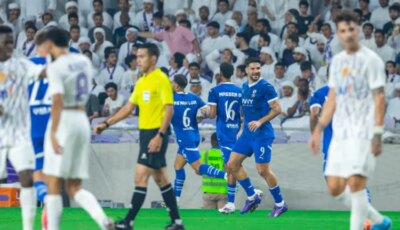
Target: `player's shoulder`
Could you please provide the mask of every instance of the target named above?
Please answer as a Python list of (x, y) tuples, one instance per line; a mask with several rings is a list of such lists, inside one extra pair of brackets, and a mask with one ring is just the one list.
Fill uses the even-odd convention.
[(376, 66), (377, 65), (382, 65), (383, 63), (382, 59), (376, 52), (369, 48), (364, 46), (362, 46), (362, 47), (359, 51), (359, 55), (364, 58), (366, 59), (366, 63), (368, 63), (368, 65)]
[(312, 93), (311, 98), (317, 98), (326, 97), (329, 91), (329, 86), (325, 85), (327, 86), (324, 86), (318, 89), (314, 92)]

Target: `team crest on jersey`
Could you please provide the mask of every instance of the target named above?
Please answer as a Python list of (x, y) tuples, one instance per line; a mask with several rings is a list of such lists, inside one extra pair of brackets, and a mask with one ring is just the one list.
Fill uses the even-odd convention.
[(253, 90), (252, 92), (252, 96), (250, 96), (254, 98), (256, 96), (257, 90)]

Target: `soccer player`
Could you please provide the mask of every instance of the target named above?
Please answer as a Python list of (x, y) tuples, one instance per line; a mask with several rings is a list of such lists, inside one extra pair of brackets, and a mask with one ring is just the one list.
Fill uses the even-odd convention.
[[(230, 157), (231, 152), (237, 139), (237, 135), (240, 129), (241, 121), (240, 113), (242, 96), (242, 90), (230, 81), (234, 71), (234, 67), (228, 63), (222, 63), (220, 66), (220, 73), (221, 83), (217, 86), (211, 89), (208, 98), (209, 109), (210, 107), (209, 117), (213, 118), (217, 117), (216, 131), (219, 145), (222, 153), (225, 166), (226, 168)], [(225, 214), (232, 213), (235, 211), (235, 206), (236, 180), (232, 174), (228, 174), (228, 189), (227, 204), (222, 208), (218, 211)]]
[(218, 178), (222, 179), (226, 177), (226, 173), (210, 165), (200, 163), (200, 153), (198, 149), (198, 146), (200, 142), (200, 135), (197, 122), (197, 113), (199, 109), (203, 115), (207, 115), (208, 107), (201, 98), (191, 93), (186, 93), (185, 90), (188, 82), (186, 76), (179, 74), (175, 75), (173, 80), (174, 100), (174, 114), (172, 118), (171, 123), (173, 126), (179, 148), (178, 147), (177, 155), (175, 159), (175, 168), (176, 174), (174, 190), (178, 203), (181, 194), (185, 179), (185, 172), (184, 167), (186, 163), (189, 163), (198, 175), (205, 175), (209, 177)]
[(137, 55), (138, 67), (144, 74), (137, 82), (128, 103), (111, 117), (107, 119), (102, 123), (95, 127), (95, 132), (100, 133), (108, 127), (127, 117), (138, 107), (140, 111), (139, 115), (140, 147), (137, 164), (135, 168), (135, 189), (132, 198), (132, 207), (124, 219), (116, 224), (116, 229), (133, 229), (133, 223), (132, 223), (144, 202), (147, 191), (149, 177), (152, 176), (159, 187), (164, 201), (168, 209), (171, 219), (171, 224), (166, 227), (167, 230), (178, 230), (185, 229), (180, 218), (174, 192), (172, 187), (168, 180), (165, 155), (168, 143), (168, 138), (167, 131), (169, 127), (173, 113), (173, 94), (171, 84), (168, 78), (156, 65), (158, 58), (160, 54), (157, 46), (151, 43), (140, 45)]
[(39, 75), (42, 68), (35, 66), (29, 61), (25, 59), (17, 59), (12, 57), (14, 44), (14, 38), (12, 28), (5, 26), (0, 26), (0, 179), (6, 178), (6, 159), (8, 158), (18, 173), (21, 186), (20, 197), (22, 216), (23, 230), (33, 230), (34, 221), (36, 212), (36, 199), (32, 176), (35, 165), (35, 161), (30, 132), (30, 121), (29, 117), (28, 92), (28, 83), (30, 79)]
[(246, 70), (248, 77), (248, 81), (243, 85), (242, 92), (242, 107), (244, 118), (243, 130), (234, 147), (228, 163), (228, 167), (231, 172), (245, 191), (248, 197), (244, 207), (239, 211), (243, 214), (254, 210), (261, 202), (261, 196), (255, 190), (245, 170), (242, 165), (243, 161), (254, 153), (256, 168), (260, 175), (266, 182), (269, 186), (269, 190), (274, 199), (275, 203), (273, 210), (269, 215), (271, 217), (277, 217), (287, 211), (288, 207), (285, 201), (283, 200), (276, 176), (270, 169), (270, 165), (272, 149), (272, 145), (274, 138), (274, 131), (270, 122), (274, 118), (280, 114), (281, 109), (277, 94), (272, 85), (270, 84), (260, 76), (261, 62), (257, 59), (249, 59), (246, 64)]
[(330, 67), (329, 89), (328, 98), (310, 141), (310, 147), (313, 152), (318, 153), (320, 145), (321, 133), (333, 118), (333, 137), (330, 145), (325, 173), (329, 192), (337, 200), (341, 202), (351, 209), (350, 230), (363, 230), (363, 223), (368, 218), (372, 223), (372, 229), (387, 230), (391, 225), (391, 219), (383, 216), (368, 202), (366, 190), (367, 179), (373, 173), (377, 156), (382, 152), (382, 141), (383, 125), (386, 101), (384, 92), (385, 80), (384, 64), (376, 53), (360, 44), (358, 40), (359, 28), (356, 15), (351, 11), (344, 10), (336, 19), (337, 35), (345, 50), (334, 56)]
[(88, 97), (91, 78), (93, 74), (92, 64), (86, 56), (79, 54), (75, 54), (69, 53), (68, 46), (68, 34), (64, 30), (56, 28), (52, 28), (45, 31), (46, 35), (43, 44), (44, 49), (51, 55), (54, 61), (47, 65), (46, 74), (49, 81), (49, 92), (52, 97), (51, 117), (46, 131), (44, 148), (45, 150), (45, 159), (43, 171), (46, 176), (46, 181), (48, 189), (48, 193), (45, 199), (45, 205), (49, 230), (56, 230), (60, 228), (60, 222), (62, 211), (61, 182), (65, 178), (67, 182), (67, 189), (69, 196), (89, 214), (103, 230), (113, 228), (113, 223), (106, 216), (96, 199), (92, 194), (81, 187), (81, 180), (88, 177), (88, 170), (90, 146), (90, 125), (85, 112), (85, 105)]

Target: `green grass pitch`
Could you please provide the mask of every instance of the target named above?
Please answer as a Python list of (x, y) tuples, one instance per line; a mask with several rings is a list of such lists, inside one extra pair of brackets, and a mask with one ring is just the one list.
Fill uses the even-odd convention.
[[(349, 223), (349, 212), (320, 211), (289, 211), (279, 218), (271, 219), (266, 217), (267, 210), (259, 210), (249, 214), (244, 215), (240, 215), (238, 211), (234, 214), (228, 215), (222, 215), (213, 210), (181, 210), (181, 215), (187, 230), (231, 230), (238, 229), (243, 230), (247, 229), (256, 230), (263, 230), (267, 229), (276, 230), (320, 230), (344, 230), (348, 229)], [(97, 230), (99, 229), (86, 213), (82, 209), (74, 208), (69, 208), (64, 210), (61, 229), (66, 230)], [(166, 210), (162, 209), (142, 209), (135, 223), (135, 229), (162, 230), (169, 221)], [(0, 230), (17, 230), (21, 229), (20, 209), (14, 208), (0, 208)], [(400, 229), (400, 212), (385, 212), (384, 214), (392, 218), (394, 225), (392, 229)], [(106, 209), (107, 214), (116, 219), (123, 217), (126, 213), (126, 209)], [(36, 222), (36, 229), (40, 230), (40, 218), (38, 214)]]

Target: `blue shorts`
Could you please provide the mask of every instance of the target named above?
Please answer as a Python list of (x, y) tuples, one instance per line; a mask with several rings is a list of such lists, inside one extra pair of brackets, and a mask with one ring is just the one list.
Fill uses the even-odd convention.
[(179, 155), (183, 156), (185, 159), (187, 163), (191, 164), (194, 162), (195, 162), (201, 158), (199, 150), (197, 146), (193, 145), (194, 146), (191, 145), (187, 146), (179, 146), (177, 153)]
[(274, 139), (272, 138), (254, 139), (245, 138), (242, 134), (237, 141), (233, 149), (233, 152), (244, 155), (248, 157), (250, 157), (254, 152), (255, 162), (261, 164), (265, 163), (269, 163), (271, 161), (272, 145)]
[(227, 164), (230, 158), (231, 153), (235, 145), (234, 141), (233, 143), (231, 143), (220, 141), (219, 143), (220, 149), (222, 153), (223, 160), (225, 165)]
[(35, 170), (33, 171), (39, 171), (43, 169), (44, 161), (44, 137), (42, 138), (32, 138), (32, 143), (34, 148), (35, 158)]

